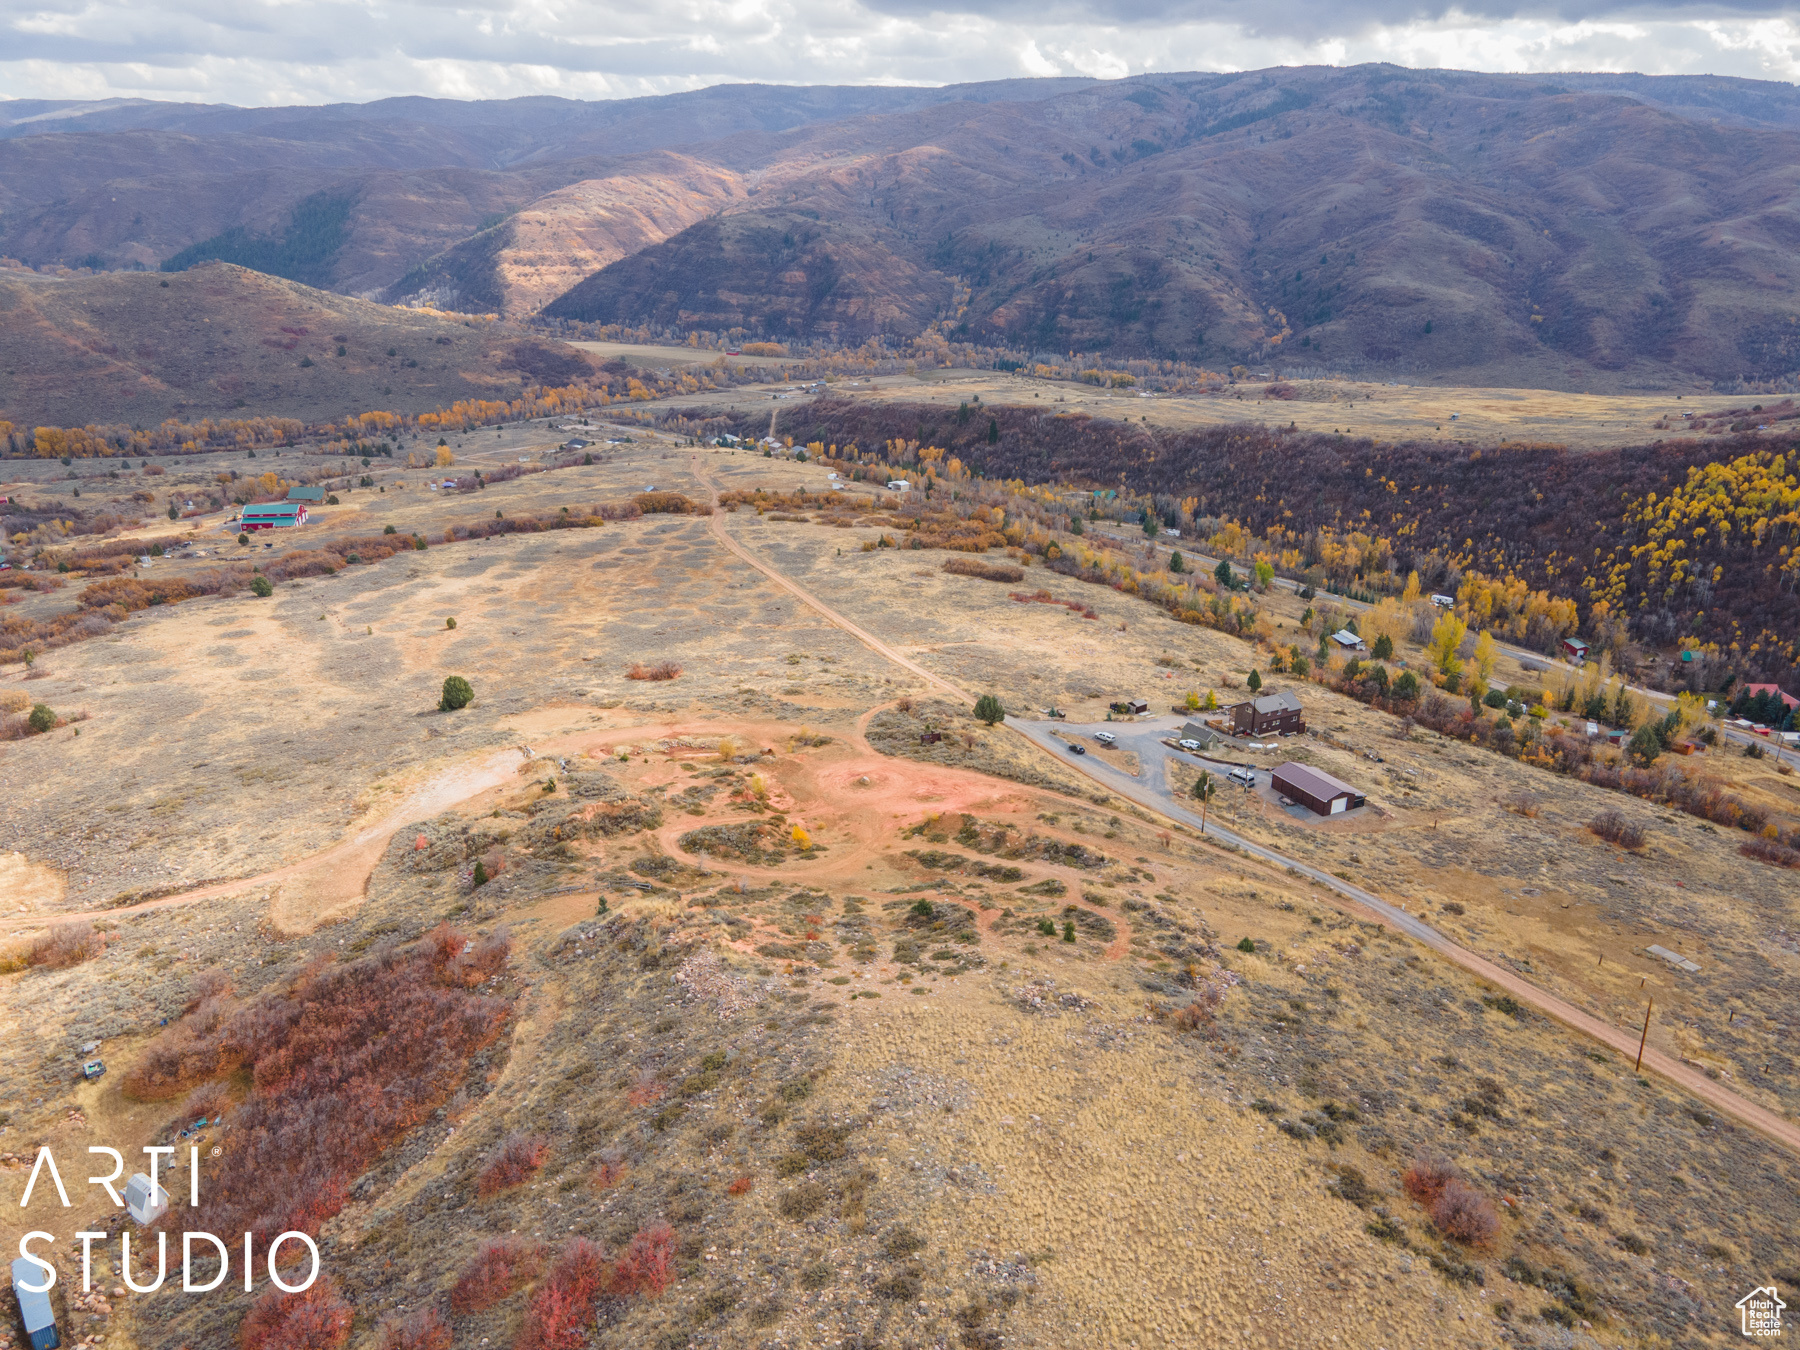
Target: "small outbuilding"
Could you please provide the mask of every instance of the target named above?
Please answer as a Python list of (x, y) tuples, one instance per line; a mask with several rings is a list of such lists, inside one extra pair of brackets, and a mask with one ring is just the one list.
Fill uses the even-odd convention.
[(1366, 802), (1365, 796), (1354, 788), (1331, 775), (1311, 766), (1290, 762), (1274, 768), (1272, 775), (1272, 784), (1275, 790), (1305, 805), (1319, 815), (1332, 815), (1362, 807)]
[(1565, 655), (1570, 659), (1578, 663), (1584, 662), (1588, 659), (1589, 644), (1577, 638), (1568, 637), (1562, 640), (1562, 648)]
[(1366, 655), (1368, 649), (1361, 636), (1347, 629), (1343, 629), (1331, 635), (1330, 640), (1336, 649), (1348, 655)]
[(1177, 734), (1176, 740), (1193, 740), (1203, 748), (1209, 748), (1222, 739), (1219, 732), (1212, 727), (1191, 720), (1184, 723)]
[(322, 503), (325, 497), (325, 490), (319, 486), (307, 486), (295, 485), (290, 488), (286, 498), (287, 502)]
[(61, 1343), (47, 1289), (37, 1288), (48, 1281), (49, 1276), (31, 1261), (21, 1256), (11, 1263), (12, 1285), (30, 1350), (57, 1350)]
[(140, 1225), (148, 1226), (167, 1212), (168, 1198), (166, 1190), (143, 1173), (136, 1173), (128, 1180), (124, 1192), (125, 1205), (133, 1220)]
[(1231, 715), (1233, 735), (1257, 735), (1305, 732), (1303, 707), (1298, 697), (1290, 689), (1267, 694), (1230, 706), (1225, 711)]

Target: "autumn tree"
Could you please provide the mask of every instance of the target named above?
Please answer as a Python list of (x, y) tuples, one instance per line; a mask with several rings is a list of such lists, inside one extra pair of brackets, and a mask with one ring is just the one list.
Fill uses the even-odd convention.
[(1439, 672), (1447, 676), (1460, 673), (1462, 663), (1459, 654), (1460, 647), (1467, 634), (1467, 624), (1452, 612), (1444, 612), (1434, 626), (1426, 652)]
[(1498, 654), (1498, 648), (1489, 632), (1483, 631), (1478, 637), (1473, 653), (1472, 658), (1476, 674), (1484, 685), (1490, 681)]

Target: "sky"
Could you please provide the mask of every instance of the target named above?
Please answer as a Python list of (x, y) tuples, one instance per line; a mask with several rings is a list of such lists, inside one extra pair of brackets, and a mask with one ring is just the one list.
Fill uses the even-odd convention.
[(1410, 0), (1263, 0), (1254, 6), (1162, 0), (796, 0), (364, 0), (0, 0), (0, 98), (97, 99), (124, 97), (266, 105), (362, 101), (403, 94), (482, 99), (538, 94), (601, 98), (672, 92), (720, 83), (938, 84), (1056, 74), (1114, 78), (1147, 72), (1366, 62), (1495, 71), (1622, 71), (1717, 74), (1794, 82), (1800, 78), (1800, 9), (1742, 0), (1734, 7), (1669, 2), (1623, 5), (1604, 0), (1478, 0), (1467, 10)]

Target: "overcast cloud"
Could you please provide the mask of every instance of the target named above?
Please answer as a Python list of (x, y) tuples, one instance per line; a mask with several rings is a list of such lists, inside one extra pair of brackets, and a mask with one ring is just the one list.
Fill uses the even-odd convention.
[(1800, 76), (1800, 9), (1753, 0), (1728, 8), (1670, 3), (1610, 7), (1605, 0), (1472, 0), (1467, 10), (1401, 0), (1263, 0), (1254, 6), (1146, 0), (978, 0), (939, 10), (932, 0), (671, 0), (653, 5), (607, 0), (395, 0), (391, 3), (284, 0), (0, 0), (0, 96), (87, 99), (126, 96), (257, 105), (361, 101), (399, 94), (494, 98), (547, 93), (588, 99), (671, 92), (724, 82), (935, 84), (1053, 74), (1113, 77), (1163, 70), (1219, 70), (1383, 60), (1410, 66), (1512, 71), (1584, 70), (1722, 74), (1793, 82)]

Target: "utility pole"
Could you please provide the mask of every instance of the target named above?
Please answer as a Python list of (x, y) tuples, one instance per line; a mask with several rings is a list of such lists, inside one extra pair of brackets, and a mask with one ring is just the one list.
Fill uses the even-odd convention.
[(1649, 1023), (1653, 1006), (1653, 999), (1648, 999), (1647, 1004), (1643, 1030), (1640, 1040), (1640, 1046), (1634, 1071), (1640, 1071), (1646, 1042)]

